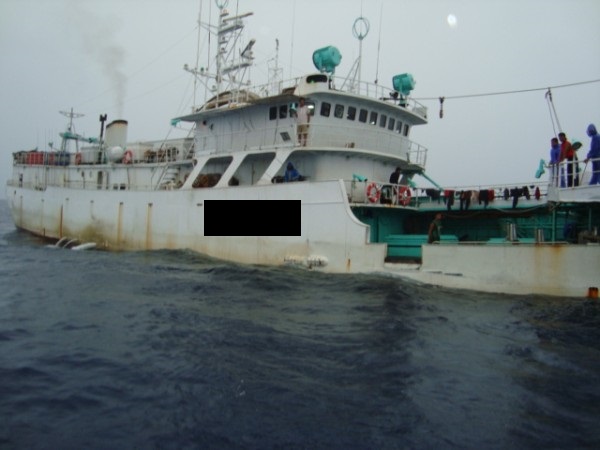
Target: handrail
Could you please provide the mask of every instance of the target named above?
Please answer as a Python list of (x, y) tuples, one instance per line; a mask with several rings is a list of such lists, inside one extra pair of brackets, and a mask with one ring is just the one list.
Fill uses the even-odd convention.
[[(592, 163), (595, 161), (600, 161), (600, 158), (590, 158), (587, 163), (577, 160), (572, 161), (568, 160), (564, 160), (556, 164), (548, 164), (543, 166), (550, 170), (549, 180), (549, 184), (554, 187), (560, 189), (574, 189), (581, 187), (588, 186), (593, 173)], [(583, 170), (580, 169), (581, 164), (585, 164)], [(568, 172), (571, 167), (571, 173)]]
[[(402, 106), (413, 113), (427, 120), (427, 107), (421, 103), (410, 97), (394, 98), (391, 94), (395, 89), (366, 81), (355, 82), (351, 89), (344, 89), (346, 78), (331, 76), (332, 83), (329, 88), (333, 91), (347, 92), (365, 96), (376, 100), (392, 102), (398, 106)], [(302, 77), (296, 77), (274, 83), (266, 83), (254, 86), (252, 89), (257, 95), (264, 96), (276, 95), (276, 93), (283, 92), (285, 85), (294, 88), (300, 84)], [(340, 87), (336, 87), (336, 82), (340, 82)]]
[[(524, 183), (496, 184), (482, 185), (456, 186), (446, 186), (442, 192), (436, 188), (416, 187), (403, 186), (410, 189), (409, 195), (411, 199), (410, 206), (419, 206), (423, 199), (430, 197), (429, 191), (433, 191), (437, 192), (442, 200), (449, 194), (453, 196), (457, 193), (471, 191), (471, 192), (494, 191), (494, 201), (501, 200), (506, 200), (512, 202), (513, 197), (511, 194), (515, 188), (521, 190), (519, 196), (528, 196), (534, 199), (536, 198), (535, 192), (539, 187), (539, 199), (548, 196), (547, 190), (548, 184), (544, 182)], [(380, 201), (370, 201), (367, 197), (367, 188), (373, 183), (381, 195), (385, 190), (391, 197), (391, 205), (398, 205), (401, 203), (397, 194), (398, 189), (400, 185), (378, 180), (362, 180), (354, 179), (344, 181), (350, 203), (378, 204)], [(508, 199), (505, 198), (505, 190), (509, 190), (509, 195)], [(523, 187), (528, 187), (528, 193), (522, 191)]]

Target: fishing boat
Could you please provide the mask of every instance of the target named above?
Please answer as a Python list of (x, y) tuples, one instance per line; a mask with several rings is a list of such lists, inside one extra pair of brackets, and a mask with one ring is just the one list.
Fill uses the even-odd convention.
[[(579, 175), (577, 185), (563, 187), (554, 176), (522, 185), (465, 186), (457, 187), (441, 186), (425, 173), (428, 150), (411, 139), (413, 127), (428, 124), (428, 109), (412, 97), (416, 79), (408, 72), (394, 76), (389, 87), (360, 80), (361, 54), (346, 78), (334, 73), (341, 60), (341, 51), (330, 45), (313, 52), (314, 72), (286, 81), (274, 76), (267, 85), (251, 86), (244, 77), (253, 62), (254, 40), (240, 44), (245, 21), (252, 13), (230, 15), (223, 0), (218, 0), (218, 26), (206, 28), (215, 35), (219, 47), (213, 68), (185, 68), (207, 87), (206, 102), (171, 122), (193, 124), (189, 137), (160, 141), (128, 142), (128, 121), (101, 116), (99, 137), (89, 138), (74, 132), (74, 110), (63, 113), (69, 118), (60, 149), (21, 151), (13, 153), (13, 170), (5, 191), (16, 227), (54, 241), (76, 240), (97, 248), (118, 251), (134, 250), (187, 249), (220, 259), (249, 264), (288, 265), (331, 273), (378, 273), (404, 277), (437, 286), (503, 293), (566, 296), (597, 296), (600, 271), (600, 247), (597, 229), (600, 222), (600, 185), (588, 186), (591, 165)], [(443, 227), (434, 242), (428, 242), (430, 222), (441, 212)], [(355, 37), (362, 43), (365, 18), (355, 21)], [(551, 169), (542, 162), (540, 171)]]

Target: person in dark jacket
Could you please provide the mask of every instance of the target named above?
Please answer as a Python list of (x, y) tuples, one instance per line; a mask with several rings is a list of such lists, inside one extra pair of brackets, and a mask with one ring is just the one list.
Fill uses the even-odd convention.
[(443, 217), (441, 213), (437, 213), (434, 220), (430, 224), (428, 232), (428, 242), (429, 244), (440, 241), (441, 230), (442, 224), (441, 226), (442, 217)]

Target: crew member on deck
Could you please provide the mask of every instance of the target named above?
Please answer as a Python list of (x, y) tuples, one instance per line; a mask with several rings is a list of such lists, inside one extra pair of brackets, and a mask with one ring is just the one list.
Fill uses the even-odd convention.
[(578, 179), (574, 177), (574, 151), (571, 144), (568, 140), (564, 132), (559, 132), (558, 137), (561, 143), (561, 160), (567, 160), (567, 187), (579, 186)]
[[(559, 186), (559, 178), (560, 180), (560, 187), (565, 187), (565, 183), (563, 169), (560, 165), (561, 159), (561, 150), (558, 138), (555, 137), (551, 139), (550, 159), (551, 173), (551, 178), (553, 186)], [(559, 169), (560, 171), (560, 177), (559, 174)]]
[(308, 131), (310, 119), (310, 113), (308, 108), (305, 103), (305, 99), (301, 97), (299, 100), (299, 104), (297, 112), (297, 127), (298, 143), (302, 146), (306, 146), (307, 142)]
[(291, 162), (288, 162), (284, 178), (284, 182), (302, 181), (303, 178), (298, 171), (293, 165)]
[(441, 230), (442, 225), (441, 224), (442, 217), (443, 217), (441, 213), (437, 213), (434, 220), (430, 224), (428, 232), (428, 243), (430, 244), (435, 242), (439, 242), (440, 238)]
[(397, 167), (394, 172), (390, 175), (389, 182), (393, 184), (398, 184), (400, 179), (401, 171), (400, 167)]
[(592, 163), (592, 176), (589, 184), (592, 185), (596, 184), (600, 184), (600, 137), (594, 124), (590, 124), (587, 129), (587, 135), (591, 138), (590, 145), (590, 149), (585, 160), (586, 165), (591, 159)]

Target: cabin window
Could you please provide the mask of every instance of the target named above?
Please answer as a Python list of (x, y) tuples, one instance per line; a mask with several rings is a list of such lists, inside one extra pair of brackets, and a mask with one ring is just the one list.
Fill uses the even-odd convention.
[(334, 116), (337, 118), (343, 118), (344, 112), (344, 106), (336, 103), (334, 111)]
[(393, 131), (394, 129), (395, 123), (395, 119), (393, 118), (389, 118), (388, 125), (388, 130)]
[(367, 120), (368, 115), (368, 111), (364, 109), (361, 109), (359, 115), (359, 121), (365, 123)]
[(370, 115), (369, 124), (374, 125), (378, 124), (377, 123), (378, 113), (374, 111), (371, 111)]
[(327, 75), (321, 74), (314, 74), (316, 75), (311, 75), (307, 76), (306, 81), (306, 82), (310, 84), (313, 83), (327, 83), (329, 79)]
[(401, 121), (397, 121), (396, 126), (396, 127), (395, 131), (400, 134), (402, 133), (402, 131), (403, 125)]
[(323, 102), (321, 105), (321, 109), (320, 112), (321, 116), (329, 117), (330, 116), (331, 104), (327, 102)]
[(356, 108), (351, 106), (349, 106), (347, 112), (347, 116), (346, 116), (348, 120), (355, 120), (356, 114)]
[(269, 118), (270, 120), (274, 120), (277, 119), (277, 108), (278, 107), (274, 106), (270, 108), (269, 113)]
[(286, 105), (281, 105), (279, 108), (279, 118), (282, 119), (287, 118), (288, 112), (288, 106)]
[(380, 117), (379, 126), (383, 128), (385, 128), (387, 121), (387, 116), (382, 114)]
[(408, 124), (404, 124), (404, 136), (408, 136), (409, 132), (409, 126)]

